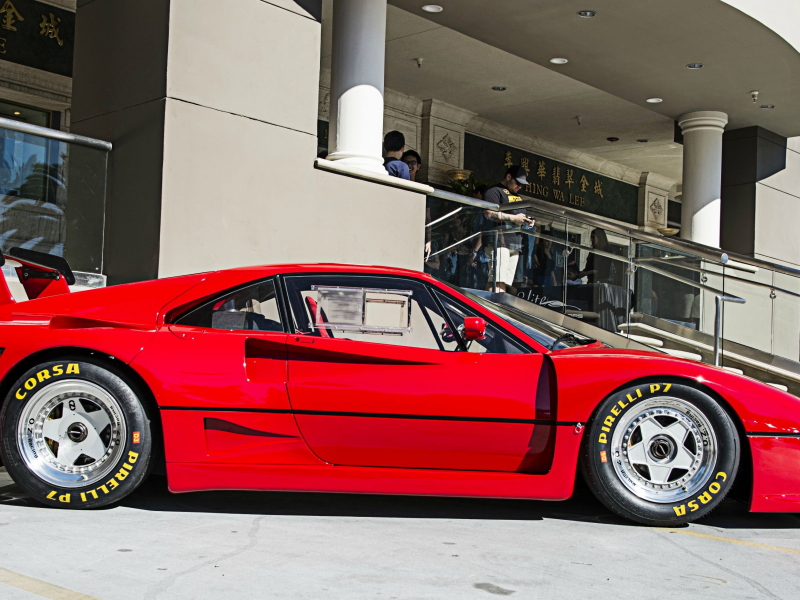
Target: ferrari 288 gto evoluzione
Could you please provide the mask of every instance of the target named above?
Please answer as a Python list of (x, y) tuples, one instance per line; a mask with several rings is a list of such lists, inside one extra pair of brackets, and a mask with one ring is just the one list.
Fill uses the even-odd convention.
[(63, 259), (14, 248), (5, 254), (6, 263), (15, 267), (29, 300), (16, 302), (4, 281), (0, 290), (0, 454), (9, 474), (32, 498), (52, 507), (83, 509), (112, 504), (134, 491), (157, 463), (165, 468), (170, 491), (259, 490), (400, 494), (557, 500), (570, 498), (578, 469), (598, 499), (619, 516), (654, 526), (689, 522), (710, 513), (735, 485), (753, 511), (800, 511), (800, 399), (737, 373), (655, 352), (615, 349), (546, 320), (453, 287), (418, 272), (390, 268), (321, 264), (300, 264), (239, 268), (69, 293), (74, 276)]

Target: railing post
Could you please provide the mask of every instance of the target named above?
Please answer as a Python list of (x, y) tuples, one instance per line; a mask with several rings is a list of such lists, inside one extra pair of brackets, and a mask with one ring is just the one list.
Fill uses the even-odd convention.
[(492, 293), (497, 293), (497, 271), (499, 260), (499, 251), (498, 244), (499, 234), (499, 230), (495, 228), (494, 241), (494, 248), (492, 266), (493, 280), (493, 284)]
[(746, 299), (731, 296), (715, 295), (715, 312), (714, 335), (714, 343), (713, 358), (715, 366), (720, 366), (721, 352), (722, 322), (722, 311), (724, 302), (732, 302), (742, 304), (746, 303)]

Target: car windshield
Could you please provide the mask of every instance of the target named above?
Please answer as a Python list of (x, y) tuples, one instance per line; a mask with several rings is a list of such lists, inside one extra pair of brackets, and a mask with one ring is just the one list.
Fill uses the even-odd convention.
[(555, 350), (594, 343), (596, 340), (581, 334), (575, 331), (552, 323), (509, 306), (497, 304), (461, 288), (443, 282), (488, 310), (501, 319), (522, 331), (541, 345), (551, 350)]

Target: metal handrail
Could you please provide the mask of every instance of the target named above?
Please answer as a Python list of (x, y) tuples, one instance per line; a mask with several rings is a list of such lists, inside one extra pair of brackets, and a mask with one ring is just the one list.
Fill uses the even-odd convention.
[(721, 336), (722, 338), (722, 308), (724, 302), (731, 302), (745, 304), (745, 299), (720, 294), (715, 296), (715, 307), (716, 309), (714, 327), (714, 341), (713, 358), (715, 366), (720, 366)]
[(112, 150), (112, 143), (96, 139), (61, 131), (0, 117), (0, 127), (9, 130), (37, 136), (45, 138), (92, 148), (109, 152)]
[[(760, 259), (735, 253), (727, 252), (688, 240), (663, 237), (645, 232), (632, 227), (624, 226), (617, 222), (566, 207), (561, 207), (546, 201), (531, 198), (508, 207), (504, 206), (502, 210), (509, 210), (530, 207), (558, 217), (592, 225), (632, 238), (635, 242), (653, 244), (680, 252), (690, 253), (707, 260), (726, 265), (729, 261), (734, 261), (755, 267), (766, 269), (800, 278), (800, 270)], [(475, 199), (451, 192), (435, 190), (433, 196), (451, 201), (494, 210), (501, 210), (498, 205)]]

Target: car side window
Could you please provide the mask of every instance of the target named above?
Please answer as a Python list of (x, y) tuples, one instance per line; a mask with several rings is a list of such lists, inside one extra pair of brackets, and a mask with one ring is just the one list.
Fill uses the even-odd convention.
[[(518, 342), (491, 323), (487, 322), (484, 339), (466, 342), (468, 352), (502, 354), (513, 354), (529, 352)], [(464, 328), (464, 321), (466, 317), (483, 317), (439, 291), (434, 291), (460, 335)]]
[(174, 324), (225, 330), (283, 331), (274, 280), (265, 280), (227, 293), (196, 308), (176, 320)]
[(322, 275), (286, 276), (284, 280), (296, 333), (318, 337), (359, 341), (389, 345), (451, 351), (458, 350), (458, 339), (442, 334), (450, 329), (447, 321), (424, 284), (403, 278), (348, 275)]

